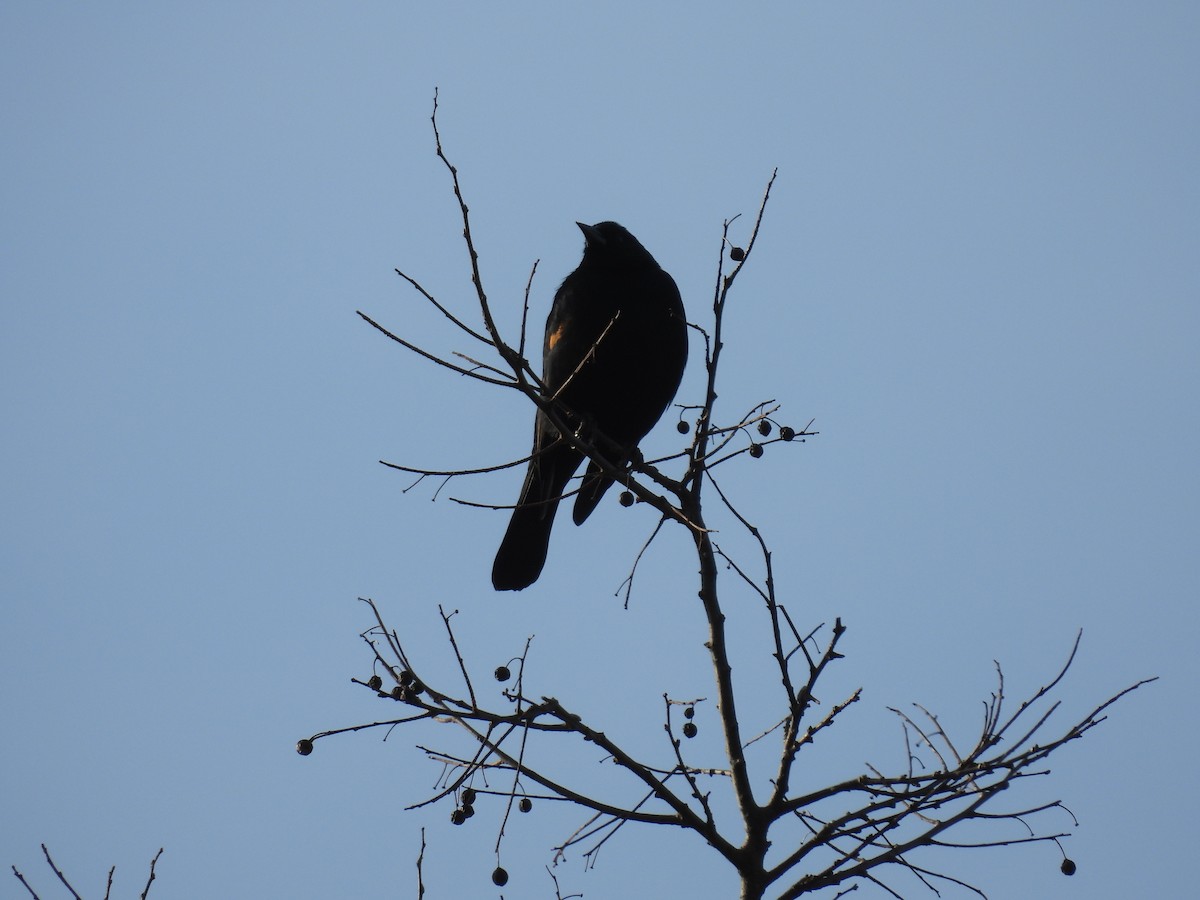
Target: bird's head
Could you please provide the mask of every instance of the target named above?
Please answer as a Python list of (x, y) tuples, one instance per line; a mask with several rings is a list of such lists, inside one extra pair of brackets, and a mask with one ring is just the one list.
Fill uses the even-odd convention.
[(585, 236), (584, 258), (629, 262), (638, 261), (643, 262), (648, 261), (657, 266), (651, 255), (631, 233), (617, 222), (606, 221), (591, 225), (580, 222), (576, 223)]

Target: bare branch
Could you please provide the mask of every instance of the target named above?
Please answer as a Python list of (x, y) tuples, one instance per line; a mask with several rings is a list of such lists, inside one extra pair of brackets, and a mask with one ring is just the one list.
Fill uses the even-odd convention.
[(394, 272), (406, 281), (461, 330), (467, 334), (489, 346), (494, 346), (493, 342), (485, 336), (472, 329), (455, 316), (415, 279), (397, 267)]
[(418, 885), (418, 900), (422, 900), (425, 893), (425, 888), (423, 880), (423, 865), (426, 846), (425, 829), (421, 828), (421, 844), (419, 853), (416, 861), (416, 865)]
[(517, 386), (517, 382), (507, 379), (493, 378), (482, 375), (473, 370), (464, 368), (439, 357), (432, 353), (395, 334), (364, 313), (358, 310), (357, 314), (366, 322), (390, 339), (428, 360), (465, 376), (487, 383), (510, 388)]
[(462, 675), (468, 691), (470, 707), (474, 708), (478, 706), (473, 686), (451, 625), (450, 620), (458, 611), (447, 614), (439, 603), (438, 609), (454, 652)]
[[(151, 861), (148, 877), (145, 887), (140, 896), (141, 900), (147, 900), (150, 890), (151, 885), (154, 881), (156, 877), (156, 865), (158, 860), (164, 852), (164, 848), (160, 848)], [(110, 870), (110, 887), (112, 873)]]
[(13, 865), (11, 867), (14, 875), (26, 889), (34, 900), (40, 900), (39, 896), (28, 883), (21, 872)]
[(70, 893), (75, 900), (83, 900), (67, 880), (64, 874), (55, 864), (48, 850), (47, 846), (43, 843), (41, 848), (47, 863), (59, 880)]

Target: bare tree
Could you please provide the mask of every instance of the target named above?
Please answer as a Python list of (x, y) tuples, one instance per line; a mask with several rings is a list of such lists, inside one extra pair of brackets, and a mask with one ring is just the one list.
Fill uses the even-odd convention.
[[(314, 741), (337, 734), (377, 728), (454, 726), (459, 742), (418, 744), (443, 771), (434, 794), (412, 805), (451, 804), (456, 823), (471, 817), (480, 794), (504, 797), (496, 845), (498, 885), (509, 877), (499, 864), (505, 827), (514, 808), (525, 810), (537, 799), (565, 801), (582, 811), (582, 825), (558, 843), (557, 855), (576, 847), (588, 861), (626, 823), (686, 829), (737, 871), (743, 900), (796, 898), (831, 889), (838, 897), (865, 882), (899, 898), (893, 879), (904, 872), (935, 894), (946, 883), (985, 895), (948, 871), (951, 855), (932, 848), (1008, 846), (1034, 842), (1058, 842), (1067, 832), (1049, 822), (1075, 821), (1059, 800), (1005, 806), (1004, 791), (1020, 780), (1046, 773), (1041, 766), (1053, 752), (1103, 722), (1109, 705), (1153, 678), (1131, 685), (1055, 731), (1049, 724), (1059, 705), (1051, 696), (1072, 665), (1079, 637), (1063, 666), (1029, 697), (1015, 702), (1008, 696), (1000, 666), (977, 733), (952, 738), (926, 708), (897, 713), (907, 761), (892, 771), (870, 766), (858, 777), (822, 786), (802, 783), (796, 763), (861, 697), (861, 688), (826, 706), (817, 701), (817, 682), (842, 658), (843, 622), (807, 630), (797, 625), (779, 594), (769, 543), (713, 476), (722, 465), (762, 454), (768, 444), (799, 444), (817, 432), (777, 422), (781, 405), (764, 400), (730, 423), (716, 417), (723, 326), (731, 291), (754, 249), (775, 178), (773, 173), (745, 239), (734, 237), (737, 215), (723, 224), (710, 318), (705, 326), (691, 324), (704, 340), (704, 397), (683, 409), (680, 431), (690, 434), (686, 448), (666, 458), (619, 465), (593, 435), (573, 430), (525, 358), (530, 276), (520, 334), (514, 343), (500, 334), (482, 282), (467, 203), (438, 131), (436, 92), (432, 120), (436, 154), (448, 171), (459, 210), (481, 326), (473, 326), (404, 270), (397, 273), (462, 333), (484, 347), (482, 357), (443, 358), (359, 312), (374, 328), (430, 362), (499, 389), (518, 390), (549, 418), (563, 438), (625, 487), (622, 503), (640, 502), (658, 512), (660, 519), (623, 587), (627, 603), (639, 560), (664, 527), (683, 527), (691, 539), (699, 566), (698, 593), (708, 628), (708, 651), (725, 756), (722, 766), (699, 766), (687, 759), (697, 700), (663, 697), (665, 739), (661, 759), (640, 759), (595, 723), (586, 721), (561, 699), (526, 691), (524, 673), (529, 646), (493, 674), (505, 686), (491, 699), (477, 685), (454, 632), (454, 612), (438, 608), (462, 684), (434, 684), (421, 675), (429, 666), (401, 630), (389, 626), (379, 606), (367, 599), (374, 623), (363, 635), (373, 655), (375, 675), (354, 682), (403, 708), (399, 716), (316, 734), (298, 743), (300, 754), (312, 753)], [(775, 684), (741, 683), (733, 675), (718, 575), (723, 568), (755, 596), (766, 611), (761, 653), (770, 656)], [(573, 777), (552, 771), (549, 748), (563, 741), (584, 742), (617, 766), (640, 791), (639, 802), (629, 803), (583, 789)], [(758, 559), (743, 561), (714, 541), (707, 500), (748, 534)], [(751, 737), (739, 712), (744, 697), (761, 698), (773, 690), (779, 699), (773, 726)], [(528, 462), (524, 459), (486, 469), (441, 471), (387, 464), (421, 478), (478, 474)], [(1063, 854), (1062, 871), (1072, 875), (1075, 864)]]

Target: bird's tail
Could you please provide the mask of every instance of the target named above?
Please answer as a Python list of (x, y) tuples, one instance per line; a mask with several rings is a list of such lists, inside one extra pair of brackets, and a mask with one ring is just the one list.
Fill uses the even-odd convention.
[(531, 461), (521, 495), (494, 561), (492, 578), (495, 590), (521, 590), (535, 582), (540, 575), (546, 561), (550, 536), (556, 511), (563, 491), (582, 458), (580, 454), (565, 444), (548, 449)]
[(581, 525), (590, 515), (598, 505), (606, 492), (613, 483), (611, 479), (603, 475), (600, 469), (594, 462), (590, 462), (575, 502), (573, 512), (573, 520), (576, 525)]

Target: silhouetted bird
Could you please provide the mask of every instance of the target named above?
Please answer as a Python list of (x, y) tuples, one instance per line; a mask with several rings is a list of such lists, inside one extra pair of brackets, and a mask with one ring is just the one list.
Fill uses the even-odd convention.
[[(687, 356), (687, 329), (683, 305), (675, 282), (631, 233), (615, 222), (603, 222), (592, 226), (577, 223), (586, 238), (582, 262), (558, 287), (547, 322), (543, 353), (543, 381), (550, 396), (556, 393), (563, 418), (605, 454), (610, 443), (621, 449), (608, 457), (616, 466), (624, 463), (669, 405), (680, 383)], [(533, 453), (519, 500), (493, 565), (492, 581), (496, 590), (521, 590), (537, 580), (544, 565), (557, 505), (584, 456), (558, 438), (558, 432), (540, 410), (536, 416)], [(576, 498), (573, 519), (578, 526), (590, 515), (612, 482), (591, 463)]]

